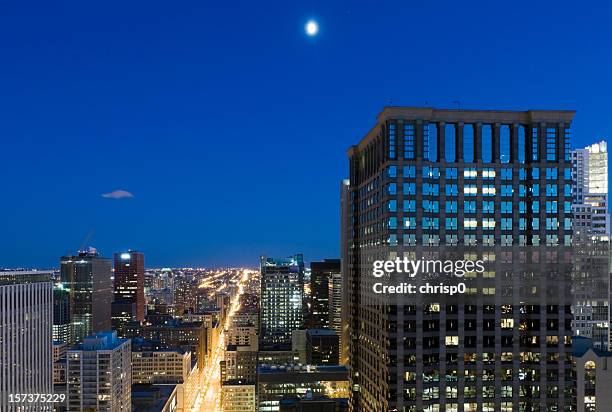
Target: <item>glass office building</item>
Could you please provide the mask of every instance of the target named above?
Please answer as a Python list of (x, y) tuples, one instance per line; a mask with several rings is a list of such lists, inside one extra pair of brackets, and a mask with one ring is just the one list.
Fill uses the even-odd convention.
[(301, 329), (304, 322), (304, 309), (303, 305), (304, 293), (304, 263), (302, 254), (297, 254), (284, 259), (277, 259), (265, 257), (261, 257), (260, 261), (261, 279), (260, 330), (260, 342), (264, 345), (291, 344), (291, 335), (293, 330)]
[[(571, 337), (572, 184), (569, 135), (573, 111), (481, 111), (388, 107), (379, 114), (376, 125), (348, 153), (350, 165), (348, 219), (343, 219), (347, 260), (351, 382), (350, 408), (354, 411), (570, 411), (575, 400), (572, 386)], [(391, 282), (399, 272), (381, 278), (373, 277), (373, 262), (399, 259), (483, 262), (483, 271), (461, 274), (464, 292), (454, 296), (430, 292), (406, 296), (372, 293), (376, 282)], [(435, 278), (435, 284), (449, 281), (427, 271), (411, 279), (420, 286)]]
[(110, 260), (100, 256), (94, 248), (77, 252), (77, 256), (65, 256), (61, 258), (61, 264), (60, 284), (55, 286), (68, 293), (68, 305), (70, 316), (70, 338), (68, 342), (71, 345), (82, 342), (85, 337), (111, 328), (112, 273)]

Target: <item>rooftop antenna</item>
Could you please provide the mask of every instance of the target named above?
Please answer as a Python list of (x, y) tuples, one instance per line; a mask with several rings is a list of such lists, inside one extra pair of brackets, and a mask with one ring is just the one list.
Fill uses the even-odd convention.
[(94, 233), (94, 231), (95, 230), (91, 229), (90, 230), (85, 237), (81, 245), (77, 251), (77, 253), (85, 248), (87, 244), (90, 240), (92, 237)]
[(459, 110), (461, 109), (461, 105), (460, 101), (456, 100), (452, 102), (452, 103), (457, 105), (457, 109)]

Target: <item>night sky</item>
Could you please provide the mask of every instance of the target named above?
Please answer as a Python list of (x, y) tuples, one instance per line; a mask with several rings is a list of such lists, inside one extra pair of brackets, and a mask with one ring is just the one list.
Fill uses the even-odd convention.
[[(339, 183), (348, 173), (346, 150), (367, 132), (384, 105), (396, 105), (498, 109), (576, 109), (574, 147), (612, 136), (612, 3), (563, 1), (396, 1), (242, 1), (51, 2), (0, 2), (0, 194), (0, 267), (55, 267), (60, 255), (76, 251), (86, 239), (104, 255), (128, 248), (144, 251), (147, 266), (228, 265), (257, 265), (260, 253), (279, 257), (302, 251), (307, 261), (339, 256)], [(310, 18), (318, 20), (320, 31), (316, 37), (307, 37), (303, 27)]]

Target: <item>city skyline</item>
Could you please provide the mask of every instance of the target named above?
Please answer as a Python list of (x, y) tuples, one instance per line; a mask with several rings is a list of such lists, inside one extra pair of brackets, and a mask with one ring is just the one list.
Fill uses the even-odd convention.
[[(583, 147), (612, 135), (604, 98), (612, 92), (612, 57), (605, 52), (612, 29), (607, 24), (611, 4), (518, 4), (510, 11), (484, 2), (439, 5), (387, 3), (373, 9), (360, 4), (315, 2), (308, 4), (270, 4), (271, 13), (262, 5), (246, 4), (237, 11), (187, 3), (169, 13), (161, 3), (126, 4), (120, 12), (77, 3), (61, 8), (40, 4), (35, 15), (18, 4), (4, 6), (0, 21), (0, 44), (6, 57), (0, 73), (5, 98), (0, 104), (4, 116), (1, 150), (16, 155), (4, 158), (0, 170), (6, 178), (0, 210), (6, 235), (0, 242), (0, 260), (4, 267), (55, 268), (57, 257), (76, 251), (86, 238), (106, 255), (131, 248), (144, 251), (151, 267), (256, 265), (259, 255), (286, 256), (298, 250), (312, 261), (339, 256), (338, 185), (346, 175), (346, 151), (384, 105), (427, 106), (468, 109), (577, 109), (572, 147)], [(319, 32), (310, 38), (303, 30), (310, 18), (318, 22)], [(547, 16), (542, 25), (519, 16), (523, 8), (533, 15)], [(377, 56), (394, 63), (363, 64)], [(228, 35), (227, 24), (242, 27)], [(409, 43), (412, 53), (397, 52)], [(287, 207), (288, 192), (296, 199)], [(315, 154), (310, 147), (326, 146)]]

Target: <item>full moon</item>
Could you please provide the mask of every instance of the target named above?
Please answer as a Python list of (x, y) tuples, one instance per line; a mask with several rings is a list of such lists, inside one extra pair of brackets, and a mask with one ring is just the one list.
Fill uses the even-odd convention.
[(318, 33), (319, 29), (317, 22), (313, 20), (311, 20), (306, 23), (305, 30), (308, 36), (314, 36)]

